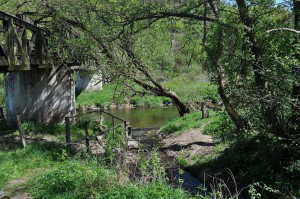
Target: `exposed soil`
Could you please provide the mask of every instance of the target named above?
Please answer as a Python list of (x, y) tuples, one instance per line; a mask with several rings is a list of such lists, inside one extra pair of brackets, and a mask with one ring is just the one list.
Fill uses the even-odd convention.
[(202, 132), (201, 128), (196, 128), (198, 129), (194, 129), (186, 131), (182, 133), (178, 134), (175, 133), (168, 136), (164, 139), (161, 142), (163, 146), (162, 148), (167, 155), (171, 157), (177, 158), (182, 157), (189, 162), (190, 165), (193, 165), (195, 162), (194, 157), (196, 156), (200, 157), (201, 156), (205, 156), (211, 154), (214, 150), (214, 148), (215, 144), (213, 139), (212, 136), (202, 134)]
[(9, 190), (4, 194), (7, 198), (14, 199), (32, 199), (32, 197), (27, 193), (26, 192), (26, 187), (27, 179), (23, 178), (21, 179), (16, 179), (8, 181), (8, 182), (4, 188), (5, 190)]

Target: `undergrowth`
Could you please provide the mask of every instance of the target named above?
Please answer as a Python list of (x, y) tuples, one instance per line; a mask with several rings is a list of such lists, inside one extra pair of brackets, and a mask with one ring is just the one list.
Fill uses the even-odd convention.
[[(204, 133), (212, 135), (218, 142), (226, 147), (221, 150), (215, 158), (201, 159), (190, 169), (195, 170), (202, 170), (208, 167), (211, 173), (217, 173), (224, 168), (229, 168), (234, 175), (238, 185), (238, 189), (242, 191), (240, 196), (243, 198), (249, 198), (253, 199), (260, 198), (299, 198), (300, 194), (299, 178), (300, 174), (299, 169), (294, 170), (294, 165), (297, 165), (297, 161), (288, 159), (288, 150), (286, 150), (286, 145), (273, 135), (266, 132), (260, 132), (252, 130), (238, 130), (230, 119), (228, 115), (224, 113), (219, 113), (215, 120), (208, 124), (204, 129)], [(291, 173), (289, 169), (293, 170)]]

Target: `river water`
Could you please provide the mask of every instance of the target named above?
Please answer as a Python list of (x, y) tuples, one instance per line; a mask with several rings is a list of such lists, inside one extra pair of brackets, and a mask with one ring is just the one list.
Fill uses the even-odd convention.
[[(142, 108), (120, 109), (111, 109), (105, 110), (105, 111), (110, 113), (129, 122), (130, 126), (134, 128), (159, 128), (165, 124), (166, 122), (179, 116), (178, 112), (176, 107), (159, 107), (155, 108)], [(96, 113), (92, 113), (82, 116), (81, 115), (81, 119), (86, 120), (99, 120), (99, 113), (94, 112)], [(109, 116), (108, 118), (106, 114), (104, 114), (104, 120), (106, 121), (110, 121), (110, 117)]]
[[(149, 152), (154, 149), (160, 148), (162, 137), (157, 134), (157, 129), (164, 125), (166, 122), (179, 116), (177, 109), (174, 107), (163, 108), (162, 106), (157, 108), (142, 108), (120, 109), (110, 109), (105, 111), (112, 114), (129, 122), (130, 126), (133, 126), (132, 138), (139, 141), (140, 145), (140, 150)], [(160, 156), (163, 163), (166, 169), (171, 184), (176, 185), (180, 184), (180, 187), (184, 189), (194, 195), (199, 193), (198, 187), (203, 187), (203, 184), (197, 180), (187, 171), (183, 170), (180, 173), (180, 167), (175, 159), (168, 157), (163, 151), (159, 151)], [(97, 112), (81, 116), (81, 120), (91, 120), (95, 121), (99, 120), (99, 113), (95, 113)], [(104, 113), (104, 120), (109, 122), (110, 118)]]

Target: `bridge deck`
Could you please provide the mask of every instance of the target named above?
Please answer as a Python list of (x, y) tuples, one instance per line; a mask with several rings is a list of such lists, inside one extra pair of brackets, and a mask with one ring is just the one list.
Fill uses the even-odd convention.
[(48, 68), (53, 67), (53, 63), (47, 46), (46, 35), (46, 30), (43, 28), (26, 21), (26, 17), (24, 15), (20, 15), (19, 18), (11, 15), (4, 12), (0, 11), (0, 26), (2, 24), (2, 28), (0, 28), (0, 71), (11, 71), (30, 70), (34, 68)]

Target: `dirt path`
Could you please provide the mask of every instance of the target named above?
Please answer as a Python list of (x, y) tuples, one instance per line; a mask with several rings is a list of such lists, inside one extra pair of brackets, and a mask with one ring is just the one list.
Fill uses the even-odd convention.
[(185, 159), (192, 166), (195, 162), (195, 156), (199, 157), (201, 156), (205, 156), (211, 154), (214, 150), (214, 148), (215, 144), (213, 139), (212, 136), (202, 134), (202, 132), (201, 128), (196, 128), (198, 129), (194, 129), (186, 131), (178, 135), (179, 134), (173, 134), (166, 137), (162, 142), (164, 152), (169, 156), (177, 159), (181, 157)]
[(26, 185), (28, 181), (27, 179), (23, 178), (19, 179), (15, 179), (8, 181), (4, 188), (5, 191), (0, 192), (0, 199), (32, 199), (32, 197), (25, 191), (26, 189)]

